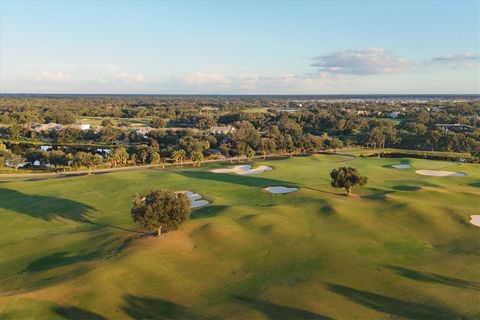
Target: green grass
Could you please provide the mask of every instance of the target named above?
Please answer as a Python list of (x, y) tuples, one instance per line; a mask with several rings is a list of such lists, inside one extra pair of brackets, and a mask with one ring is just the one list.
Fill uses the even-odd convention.
[(79, 123), (84, 122), (89, 124), (92, 126), (100, 126), (103, 120), (108, 119), (112, 120), (112, 122), (116, 125), (117, 125), (122, 122), (126, 122), (130, 124), (132, 128), (139, 127), (148, 126), (152, 123), (150, 118), (119, 118), (97, 117), (85, 117), (80, 120), (76, 122)]
[[(275, 170), (252, 176), (210, 173), (209, 169), (220, 166), (213, 163), (200, 169), (182, 168), (140, 170), (75, 177), (60, 177), (34, 180), (22, 178), (0, 181), (0, 318), (73, 319), (173, 319), (237, 318), (242, 319), (348, 319), (420, 318), (427, 319), (478, 318), (480, 314), (478, 303), (480, 288), (480, 228), (468, 224), (470, 214), (478, 214), (480, 177), (479, 165), (415, 159), (385, 159), (319, 155), (271, 161), (258, 161), (254, 165), (271, 165)], [(133, 224), (128, 213), (135, 194), (157, 188), (196, 191), (212, 202), (210, 206), (193, 211), (188, 223), (158, 239), (142, 237), (141, 228)], [(329, 186), (329, 170), (344, 165), (353, 166), (369, 177), (369, 185), (354, 190), (355, 194), (349, 198)], [(436, 169), (465, 172), (467, 177), (428, 177), (415, 174), (417, 169)], [(274, 197), (274, 206), (270, 205), (272, 196), (261, 189), (273, 185), (299, 186), (299, 192)], [(410, 162), (411, 169), (393, 169), (389, 165)]]

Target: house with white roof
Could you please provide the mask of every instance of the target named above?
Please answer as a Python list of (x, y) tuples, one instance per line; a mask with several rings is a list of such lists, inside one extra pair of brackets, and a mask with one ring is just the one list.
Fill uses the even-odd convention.
[(226, 135), (235, 132), (236, 130), (233, 126), (229, 125), (227, 126), (212, 126), (209, 130), (210, 133), (217, 134), (222, 134)]

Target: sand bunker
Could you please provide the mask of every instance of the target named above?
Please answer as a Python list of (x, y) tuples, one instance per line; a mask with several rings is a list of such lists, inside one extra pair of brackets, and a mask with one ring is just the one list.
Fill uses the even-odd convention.
[(268, 166), (260, 166), (256, 168), (252, 169), (251, 165), (241, 165), (237, 166), (233, 167), (235, 168), (223, 169), (215, 169), (210, 172), (219, 173), (234, 173), (242, 175), (253, 174), (258, 174), (263, 173), (263, 172), (272, 170), (272, 168)]
[(465, 176), (465, 174), (464, 173), (456, 172), (445, 171), (429, 170), (417, 170), (416, 173), (420, 175), (431, 176), (443, 177), (452, 176)]
[(190, 191), (181, 191), (178, 193), (185, 193), (189, 199), (191, 204), (191, 208), (197, 208), (208, 205), (209, 203), (209, 201), (205, 200), (199, 200), (202, 199), (202, 195), (194, 193)]
[(279, 194), (288, 193), (294, 192), (298, 190), (298, 188), (292, 187), (290, 188), (282, 186), (275, 186), (271, 187), (265, 188), (265, 190), (271, 193), (276, 193), (274, 194), (281, 193)]
[(411, 167), (409, 164), (398, 164), (396, 165), (392, 165), (393, 168), (402, 169), (412, 168)]
[(480, 215), (472, 215), (470, 216), (471, 220), (470, 218), (470, 223), (476, 226), (480, 227)]

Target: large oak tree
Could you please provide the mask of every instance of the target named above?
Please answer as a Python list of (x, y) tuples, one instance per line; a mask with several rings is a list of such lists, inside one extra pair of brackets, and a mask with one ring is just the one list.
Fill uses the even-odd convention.
[(341, 167), (331, 171), (330, 175), (332, 179), (331, 183), (332, 187), (339, 188), (344, 188), (347, 192), (347, 197), (351, 193), (351, 189), (355, 186), (362, 186), (366, 184), (369, 178), (361, 175), (357, 169), (352, 167)]
[(145, 195), (137, 195), (134, 200), (134, 204), (131, 213), (133, 220), (149, 230), (157, 230), (159, 237), (161, 234), (162, 230), (170, 230), (175, 229), (186, 220), (190, 211), (190, 201), (186, 194), (165, 190), (154, 190)]

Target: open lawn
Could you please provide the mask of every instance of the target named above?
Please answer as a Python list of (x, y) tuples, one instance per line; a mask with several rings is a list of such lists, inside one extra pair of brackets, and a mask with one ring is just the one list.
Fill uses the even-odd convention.
[[(268, 165), (274, 170), (255, 175), (220, 174), (210, 172), (213, 168), (228, 167), (213, 164), (199, 169), (181, 168), (138, 170), (74, 177), (9, 179), (0, 182), (0, 318), (73, 319), (176, 319), (355, 319), (417, 318), (433, 319), (480, 318), (480, 228), (469, 224), (470, 216), (480, 212), (480, 165), (413, 159), (383, 159), (320, 155), (316, 156), (255, 162), (255, 166)], [(143, 237), (140, 228), (132, 223), (130, 216), (131, 201), (136, 194), (159, 188), (194, 191), (213, 204), (192, 212), (190, 221), (159, 239)], [(367, 186), (356, 189), (350, 198), (330, 186), (329, 172), (335, 167), (354, 166), (370, 179)], [(435, 177), (417, 175), (415, 169), (443, 170), (467, 173), (465, 177)], [(261, 189), (271, 186), (299, 187), (297, 192), (273, 195)], [(413, 166), (407, 169), (394, 169), (389, 166), (403, 162)]]
[(77, 121), (78, 124), (83, 123), (81, 122), (87, 123), (93, 126), (100, 126), (103, 120), (108, 119), (112, 120), (112, 122), (116, 125), (117, 125), (122, 122), (125, 122), (130, 124), (133, 128), (137, 127), (148, 126), (151, 124), (151, 119), (147, 118), (118, 118), (96, 117), (85, 117), (80, 120)]

